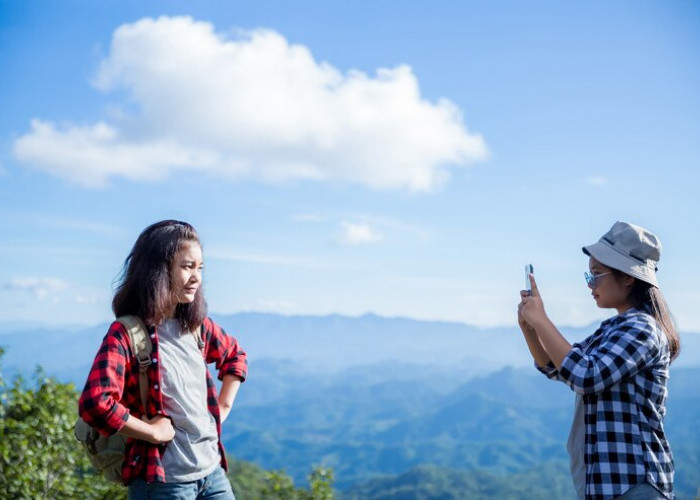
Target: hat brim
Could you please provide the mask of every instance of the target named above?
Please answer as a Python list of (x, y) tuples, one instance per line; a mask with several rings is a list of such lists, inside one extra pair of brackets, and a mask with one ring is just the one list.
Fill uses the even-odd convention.
[(655, 270), (628, 257), (619, 253), (609, 245), (603, 241), (599, 241), (594, 244), (582, 247), (583, 253), (594, 258), (606, 266), (615, 269), (652, 285), (658, 288), (658, 283)]

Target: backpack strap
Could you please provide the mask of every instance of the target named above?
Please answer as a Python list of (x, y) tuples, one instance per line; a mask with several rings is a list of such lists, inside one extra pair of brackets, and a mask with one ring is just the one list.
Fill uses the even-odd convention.
[(203, 322), (200, 327), (194, 334), (198, 347), (200, 351), (204, 351), (203, 350), (205, 346), (204, 337), (204, 333), (205, 327)]
[(139, 390), (142, 404), (145, 412), (148, 392), (148, 386), (147, 369), (152, 363), (151, 357), (152, 349), (152, 344), (145, 325), (139, 317), (132, 315), (118, 317), (116, 321), (120, 322), (125, 328), (128, 334), (130, 348), (133, 356), (136, 358), (139, 364)]

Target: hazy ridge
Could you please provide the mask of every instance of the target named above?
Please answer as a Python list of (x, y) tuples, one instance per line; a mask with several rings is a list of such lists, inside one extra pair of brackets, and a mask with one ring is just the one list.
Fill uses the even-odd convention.
[[(534, 369), (518, 328), (478, 328), (458, 323), (419, 321), (402, 318), (328, 316), (290, 316), (252, 313), (214, 317), (229, 333), (237, 337), (249, 356), (250, 374), (223, 432), (228, 452), (269, 469), (284, 469), (301, 484), (312, 463), (334, 467), (338, 487), (351, 498), (371, 498), (369, 491), (405, 488), (418, 478), (432, 477), (457, 484), (479, 477), (498, 482), (498, 477), (526, 477), (539, 467), (558, 475), (555, 480), (566, 486), (566, 439), (572, 415), (573, 395), (565, 385), (551, 382)], [(8, 349), (2, 365), (6, 377), (17, 371), (26, 375), (39, 364), (49, 373), (81, 387), (107, 324), (86, 328), (29, 328), (0, 330), (0, 345)], [(682, 354), (671, 373), (667, 428), (676, 459), (678, 498), (691, 498), (700, 483), (700, 441), (695, 430), (700, 427), (700, 334), (685, 334)], [(596, 327), (563, 330), (570, 340), (582, 339)]]

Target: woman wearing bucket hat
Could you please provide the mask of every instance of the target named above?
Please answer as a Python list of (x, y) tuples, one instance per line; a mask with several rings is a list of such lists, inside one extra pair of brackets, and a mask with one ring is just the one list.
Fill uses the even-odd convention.
[(589, 272), (584, 275), (598, 307), (617, 309), (616, 315), (602, 322), (599, 328), (585, 340), (571, 345), (547, 317), (533, 274), (529, 275), (532, 292), (521, 291), (521, 301), (518, 307), (518, 321), (537, 368), (550, 378), (563, 381), (576, 392), (576, 410), (567, 447), (571, 456), (571, 472), (580, 499), (672, 499), (674, 467), (672, 455), (663, 427), (669, 365), (680, 351), (679, 339), (666, 303), (659, 289), (656, 274), (661, 248), (658, 238), (644, 228), (625, 222), (618, 222), (597, 242), (582, 249), (589, 258)]

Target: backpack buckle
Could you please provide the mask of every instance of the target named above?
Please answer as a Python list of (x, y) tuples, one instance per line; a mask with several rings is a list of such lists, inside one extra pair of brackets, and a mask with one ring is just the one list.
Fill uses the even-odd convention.
[(146, 372), (147, 368), (152, 364), (152, 361), (149, 354), (148, 356), (138, 357), (139, 368), (141, 372)]

